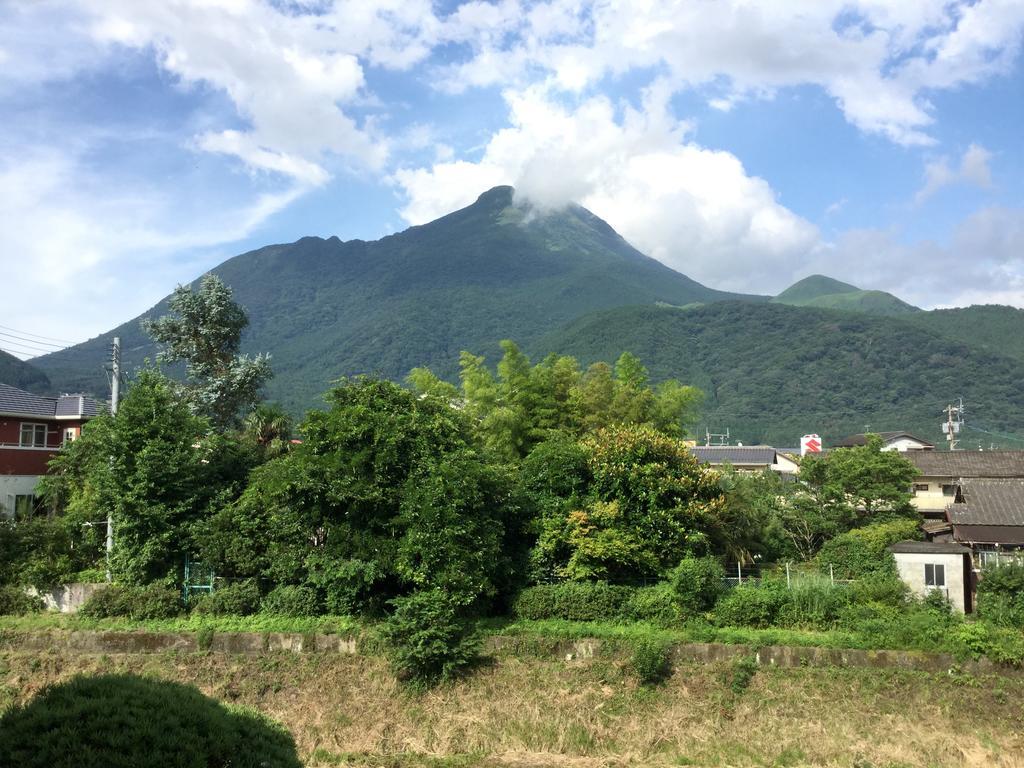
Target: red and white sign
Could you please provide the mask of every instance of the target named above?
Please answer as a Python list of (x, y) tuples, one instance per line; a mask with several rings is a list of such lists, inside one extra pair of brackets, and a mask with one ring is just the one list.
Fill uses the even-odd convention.
[(822, 445), (821, 438), (816, 434), (810, 434), (802, 437), (800, 445), (801, 447), (801, 457), (809, 453), (821, 453), (822, 449)]

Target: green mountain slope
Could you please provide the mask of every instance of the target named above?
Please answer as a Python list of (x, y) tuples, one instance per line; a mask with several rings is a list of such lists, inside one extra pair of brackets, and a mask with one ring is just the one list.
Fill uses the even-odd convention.
[[(475, 204), (425, 225), (373, 242), (304, 238), (292, 244), (269, 246), (231, 259), (212, 270), (229, 284), (252, 320), (243, 342), (243, 350), (271, 352), (276, 373), (267, 394), (295, 412), (320, 403), (319, 396), (339, 376), (368, 372), (399, 379), (415, 366), (428, 365), (441, 375), (454, 376), (460, 349), (495, 355), (499, 339), (514, 338), (529, 346), (549, 330), (595, 310), (625, 305), (664, 303), (675, 305), (742, 298), (765, 302), (768, 297), (746, 297), (712, 290), (639, 253), (602, 220), (577, 205), (542, 218), (514, 205), (511, 187), (499, 187), (482, 194)], [(156, 353), (135, 319), (89, 342), (37, 359), (56, 387), (104, 393), (106, 386), (101, 370), (113, 335), (120, 335), (128, 371)], [(167, 310), (163, 301), (144, 316), (159, 315)]]
[(922, 328), (947, 337), (972, 349), (1008, 356), (1024, 361), (1024, 310), (1002, 305), (977, 305), (964, 308), (944, 309), (917, 313), (907, 316), (907, 320)]
[(45, 393), (52, 387), (46, 374), (33, 365), (23, 361), (0, 349), (0, 383), (5, 384), (36, 393)]
[(849, 311), (880, 316), (893, 316), (917, 313), (919, 309), (886, 292), (871, 290), (862, 290), (852, 285), (821, 275), (813, 275), (799, 281), (772, 299), (772, 303)]
[[(584, 317), (551, 334), (530, 348), (536, 357), (551, 351), (575, 355), (585, 364), (597, 360), (612, 360), (625, 349), (641, 357), (655, 379), (673, 377), (701, 387), (707, 393), (706, 424), (713, 433), (729, 430), (737, 440), (793, 446), (802, 434), (816, 432), (829, 441), (866, 430), (907, 430), (939, 443), (940, 410), (959, 395), (964, 397), (974, 418), (993, 430), (1024, 435), (1024, 362), (958, 343), (904, 320), (781, 305), (726, 302), (685, 310), (657, 307), (620, 308)], [(986, 447), (992, 437), (979, 434)]]

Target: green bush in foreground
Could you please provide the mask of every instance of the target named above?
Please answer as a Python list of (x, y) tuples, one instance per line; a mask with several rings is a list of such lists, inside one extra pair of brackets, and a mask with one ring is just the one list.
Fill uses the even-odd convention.
[(80, 676), (46, 688), (26, 704), (9, 710), (0, 718), (0, 765), (24, 768), (136, 768), (140, 766), (173, 766), (185, 768), (301, 768), (293, 739), (284, 729), (256, 713), (227, 707), (205, 696), (195, 687), (126, 675)]
[(439, 590), (425, 590), (391, 601), (396, 610), (382, 626), (381, 633), (387, 647), (387, 655), (397, 678), (416, 687), (425, 687), (452, 680), (478, 657), (479, 639), (468, 622), (458, 615), (457, 607), (449, 596)]
[(629, 666), (640, 682), (645, 685), (652, 685), (660, 683), (670, 677), (672, 670), (670, 654), (671, 648), (669, 643), (657, 639), (646, 637), (641, 637), (634, 644)]

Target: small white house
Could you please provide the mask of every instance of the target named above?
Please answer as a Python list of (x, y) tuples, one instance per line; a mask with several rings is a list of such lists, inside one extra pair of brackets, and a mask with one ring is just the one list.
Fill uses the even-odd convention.
[(894, 557), (899, 575), (915, 596), (924, 597), (936, 590), (946, 597), (954, 609), (962, 613), (970, 613), (973, 609), (973, 573), (970, 549), (954, 542), (916, 541), (903, 541), (888, 547)]

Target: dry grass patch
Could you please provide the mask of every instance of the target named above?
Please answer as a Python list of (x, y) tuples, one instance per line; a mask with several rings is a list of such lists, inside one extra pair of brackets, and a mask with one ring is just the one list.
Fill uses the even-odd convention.
[(380, 658), (286, 653), (239, 657), (210, 654), (177, 654), (62, 657), (56, 654), (0, 653), (0, 706), (30, 698), (41, 686), (80, 673), (131, 672), (194, 684), (208, 695), (257, 708), (290, 728), (302, 756), (312, 766), (347, 765), (453, 768), (469, 765), (584, 768), (625, 765), (814, 766), (868, 767), (895, 766), (1024, 766), (1024, 679), (992, 677), (986, 679), (891, 670), (759, 669), (743, 690), (733, 691), (734, 663), (681, 665), (664, 685), (646, 688), (635, 683), (623, 659), (605, 658), (574, 662), (505, 656), (476, 670), (470, 679), (417, 696), (403, 690)]

